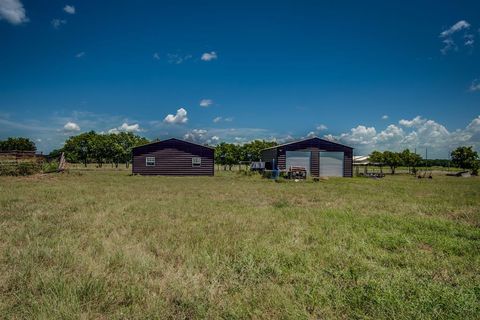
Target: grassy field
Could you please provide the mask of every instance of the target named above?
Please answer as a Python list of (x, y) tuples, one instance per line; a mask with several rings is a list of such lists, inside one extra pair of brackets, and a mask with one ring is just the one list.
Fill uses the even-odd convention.
[(395, 319), (479, 319), (480, 312), (480, 179), (436, 176), (433, 180), (391, 175), (383, 179), (331, 179), (319, 182), (280, 183), (221, 171), (216, 177), (152, 177), (130, 176), (128, 170), (99, 170), (71, 170), (68, 174), (27, 177), (0, 177), (0, 317), (48, 319), (109, 318), (176, 318)]

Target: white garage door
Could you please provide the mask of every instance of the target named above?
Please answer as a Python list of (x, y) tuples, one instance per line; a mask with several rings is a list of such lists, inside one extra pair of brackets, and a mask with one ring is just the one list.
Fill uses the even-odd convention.
[(344, 153), (342, 152), (320, 152), (320, 176), (325, 177), (343, 177)]
[(287, 170), (292, 166), (305, 168), (307, 172), (307, 175), (310, 175), (310, 160), (311, 152), (295, 151), (286, 151), (286, 168)]

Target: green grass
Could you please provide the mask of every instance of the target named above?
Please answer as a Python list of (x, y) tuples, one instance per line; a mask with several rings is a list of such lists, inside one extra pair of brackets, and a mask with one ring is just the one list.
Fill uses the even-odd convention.
[(326, 319), (479, 319), (480, 308), (480, 179), (436, 176), (433, 180), (391, 175), (383, 179), (331, 179), (319, 182), (280, 183), (223, 171), (213, 177), (152, 177), (130, 176), (126, 170), (104, 170), (73, 170), (66, 174), (29, 177), (0, 177), (0, 315), (6, 319), (151, 318), (216, 318), (239, 319), (255, 318)]

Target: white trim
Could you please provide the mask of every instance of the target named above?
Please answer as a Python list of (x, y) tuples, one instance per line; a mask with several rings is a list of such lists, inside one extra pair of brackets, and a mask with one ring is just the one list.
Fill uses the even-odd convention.
[(201, 161), (202, 163), (201, 159), (202, 161), (201, 157), (192, 157), (192, 167), (201, 167)]
[[(151, 157), (146, 157), (145, 160), (145, 165), (148, 166), (155, 166), (156, 162), (155, 159), (156, 161), (155, 157), (153, 157), (149, 156)], [(152, 160), (153, 158), (153, 164), (151, 164)], [(150, 165), (149, 163), (150, 161)]]

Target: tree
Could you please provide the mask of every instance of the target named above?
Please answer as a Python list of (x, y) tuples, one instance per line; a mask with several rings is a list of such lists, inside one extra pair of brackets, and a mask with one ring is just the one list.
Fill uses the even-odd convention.
[(381, 173), (384, 163), (384, 156), (382, 152), (378, 151), (373, 151), (369, 156), (369, 162), (374, 165), (378, 165), (380, 168)]
[(0, 151), (36, 151), (36, 148), (35, 143), (28, 138), (18, 137), (10, 137), (6, 140), (0, 141)]
[(119, 162), (125, 163), (127, 168), (128, 168), (131, 160), (132, 148), (138, 146), (146, 144), (150, 142), (147, 138), (141, 137), (130, 132), (126, 133), (127, 132), (122, 132), (115, 134), (111, 134), (112, 142), (114, 144), (113, 148), (115, 149), (114, 156), (113, 160), (117, 167)]
[(451, 152), (451, 157), (453, 165), (460, 168), (465, 169), (463, 170), (469, 169), (473, 169), (477, 166), (478, 152), (474, 151), (472, 146), (468, 147), (464, 146), (460, 147), (459, 147)]
[(89, 162), (95, 161), (100, 168), (105, 163), (111, 163), (118, 167), (119, 162), (124, 162), (128, 168), (131, 158), (131, 153), (133, 147), (149, 143), (148, 139), (126, 132), (107, 134), (98, 134), (93, 131), (81, 134), (69, 138), (65, 143), (64, 148), (58, 151), (64, 151), (69, 162), (82, 162), (86, 167)]
[(276, 142), (272, 141), (271, 142), (263, 140), (255, 140), (248, 143), (243, 144), (240, 148), (240, 161), (259, 161), (261, 158), (261, 150), (271, 147), (275, 146), (278, 144)]
[(416, 173), (416, 167), (420, 164), (422, 160), (421, 156), (415, 153), (411, 153), (409, 149), (406, 149), (400, 153), (399, 154), (400, 157), (403, 165), (408, 167), (410, 172)]
[(370, 154), (369, 159), (369, 161), (373, 163), (379, 164), (383, 164), (384, 162), (384, 156), (382, 152), (378, 151), (374, 151)]
[(83, 133), (76, 136), (71, 137), (66, 141), (63, 149), (66, 155), (67, 161), (72, 162), (79, 162), (84, 163), (85, 167), (87, 166), (87, 163), (91, 161), (94, 157), (94, 153), (95, 145), (94, 141), (96, 134), (94, 130), (89, 132)]
[(388, 151), (384, 151), (383, 154), (383, 156), (385, 164), (389, 166), (391, 170), (391, 174), (394, 175), (395, 173), (396, 168), (402, 164), (402, 160), (399, 153), (395, 152)]
[(228, 165), (230, 171), (234, 165), (239, 164), (240, 159), (241, 157), (241, 153), (240, 146), (233, 144), (222, 142), (215, 148), (215, 162), (223, 166), (225, 171)]

